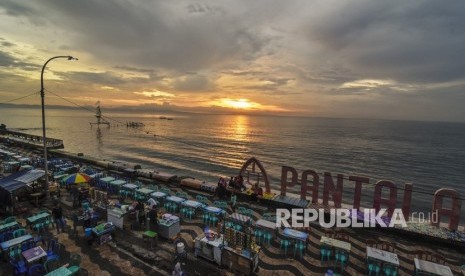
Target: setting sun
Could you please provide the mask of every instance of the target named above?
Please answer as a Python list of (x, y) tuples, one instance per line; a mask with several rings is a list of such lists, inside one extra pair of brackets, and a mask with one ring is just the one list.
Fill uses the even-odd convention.
[(227, 99), (223, 101), (225, 102), (224, 103), (230, 107), (236, 108), (239, 109), (247, 109), (252, 107), (252, 103), (251, 103), (246, 99), (239, 99), (237, 100)]

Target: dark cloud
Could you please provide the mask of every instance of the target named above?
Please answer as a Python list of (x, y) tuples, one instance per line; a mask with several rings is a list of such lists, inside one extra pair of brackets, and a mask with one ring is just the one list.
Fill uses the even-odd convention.
[(450, 1), (446, 4), (438, 1), (418, 1), (414, 2), (396, 1), (352, 1), (332, 9), (328, 9), (315, 19), (310, 21), (306, 30), (307, 38), (313, 42), (322, 45), (319, 55), (338, 65), (351, 65), (351, 70), (367, 78), (393, 78), (400, 81), (411, 82), (444, 82), (460, 79), (464, 79), (465, 65), (461, 57), (465, 56), (465, 18), (463, 14), (465, 7), (465, 1)]
[(173, 84), (173, 88), (179, 91), (186, 92), (205, 91), (203, 92), (211, 90), (214, 86), (208, 79), (208, 78), (202, 75), (194, 74), (188, 74), (188, 75), (181, 77), (177, 78)]
[(39, 66), (31, 63), (23, 62), (15, 58), (8, 53), (1, 51), (0, 52), (0, 67), (4, 67), (17, 68), (29, 71), (36, 70), (41, 67)]

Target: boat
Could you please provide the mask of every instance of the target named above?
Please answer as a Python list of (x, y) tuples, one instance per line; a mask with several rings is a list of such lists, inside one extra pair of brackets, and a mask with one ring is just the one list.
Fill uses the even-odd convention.
[(100, 107), (100, 105), (98, 105), (96, 109), (96, 113), (95, 117), (97, 118), (97, 122), (90, 122), (91, 127), (93, 125), (101, 126), (99, 125), (106, 125), (110, 126), (110, 123), (103, 118), (102, 113)]
[(132, 122), (128, 122), (126, 123), (127, 127), (141, 127), (145, 126), (145, 124), (141, 122), (136, 122), (130, 121)]

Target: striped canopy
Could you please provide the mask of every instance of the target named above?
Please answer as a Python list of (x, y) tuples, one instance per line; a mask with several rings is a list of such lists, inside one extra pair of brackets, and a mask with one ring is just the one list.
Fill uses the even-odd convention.
[(75, 173), (63, 179), (63, 182), (66, 184), (74, 184), (85, 183), (89, 182), (92, 178), (88, 175), (84, 173)]

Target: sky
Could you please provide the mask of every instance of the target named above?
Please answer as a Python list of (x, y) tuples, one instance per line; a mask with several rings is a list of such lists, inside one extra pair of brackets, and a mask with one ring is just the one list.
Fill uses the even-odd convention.
[[(103, 108), (126, 106), (143, 109), (200, 112), (227, 112), (332, 117), (376, 118), (410, 120), (465, 121), (465, 1), (405, 0), (376, 1), (358, 0), (285, 0), (222, 0), (200, 1), (98, 0), (1, 0), (0, 8), (0, 103), (40, 91), (40, 70), (47, 59), (59, 55), (72, 55), (80, 60), (55, 59), (48, 64), (44, 76), (47, 105), (94, 105), (99, 101)], [(34, 95), (10, 103), (19, 104), (40, 104), (40, 96)]]

